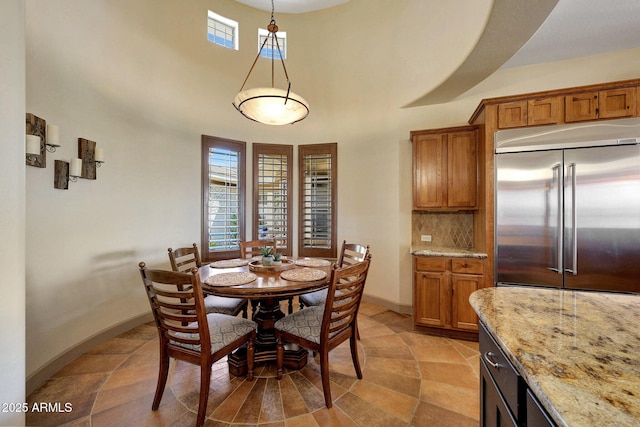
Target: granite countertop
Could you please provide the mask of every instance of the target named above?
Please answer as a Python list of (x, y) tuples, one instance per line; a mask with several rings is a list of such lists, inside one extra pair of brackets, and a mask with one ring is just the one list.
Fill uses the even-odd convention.
[(495, 287), (478, 290), (471, 295), (470, 302), (483, 322), (555, 422), (561, 426), (640, 426), (640, 296), (601, 292), (586, 292), (528, 287)]
[(487, 258), (487, 254), (473, 249), (464, 249), (448, 247), (443, 247), (431, 246), (429, 247), (412, 249), (412, 254), (418, 256), (440, 256), (455, 257), (478, 258)]

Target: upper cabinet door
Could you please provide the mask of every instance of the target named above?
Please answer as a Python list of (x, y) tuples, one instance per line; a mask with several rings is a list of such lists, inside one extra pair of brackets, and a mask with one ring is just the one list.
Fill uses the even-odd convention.
[(598, 92), (587, 92), (578, 94), (570, 95), (565, 96), (565, 118), (566, 122), (572, 122), (594, 120), (598, 118)]
[(445, 188), (443, 184), (447, 173), (446, 168), (446, 135), (439, 134), (421, 135), (414, 137), (413, 146), (413, 209), (437, 208), (445, 206)]
[(566, 122), (573, 122), (600, 119), (605, 119), (629, 117), (635, 116), (637, 103), (636, 96), (637, 92), (636, 88), (624, 88), (620, 89), (612, 89), (565, 96), (565, 116)]
[(562, 116), (564, 111), (562, 103), (562, 97), (557, 96), (553, 97), (533, 99), (527, 101), (528, 110), (527, 119), (527, 125), (537, 125), (556, 124), (563, 123)]
[(477, 208), (477, 131), (471, 127), (439, 129), (443, 133), (438, 132), (413, 135), (413, 209), (418, 210), (447, 209), (445, 210), (473, 209)]
[(498, 106), (498, 127), (502, 129), (518, 127), (523, 127), (527, 125), (527, 101), (517, 101), (515, 102), (503, 103)]
[(448, 169), (447, 191), (448, 195), (447, 206), (459, 208), (475, 208), (477, 205), (477, 142), (476, 131), (468, 131), (466, 132), (457, 132), (448, 135), (447, 159)]
[(608, 90), (599, 92), (599, 118), (608, 118), (631, 117), (636, 115), (636, 88), (624, 88), (626, 89)]

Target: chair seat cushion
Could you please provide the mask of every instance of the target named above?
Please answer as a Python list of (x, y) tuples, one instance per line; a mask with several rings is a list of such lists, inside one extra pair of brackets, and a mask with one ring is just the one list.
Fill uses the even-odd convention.
[(308, 307), (317, 306), (325, 304), (328, 290), (324, 289), (322, 290), (316, 291), (305, 294), (300, 295), (299, 298), (303, 305)]
[[(210, 334), (210, 339), (212, 350), (212, 354), (218, 351), (227, 345), (249, 333), (257, 329), (257, 325), (254, 321), (238, 317), (217, 313), (209, 313), (207, 318)], [(171, 341), (172, 344), (200, 352), (200, 345), (195, 345), (180, 343), (175, 341)], [(197, 337), (197, 333), (175, 333), (179, 337), (192, 338)]]
[(280, 319), (274, 325), (275, 329), (280, 330), (305, 339), (312, 342), (319, 344), (322, 321), (325, 307), (323, 305), (308, 307)]
[(207, 313), (217, 313), (226, 314), (231, 316), (235, 316), (247, 306), (247, 300), (239, 298), (231, 298), (209, 295), (204, 298), (205, 307)]

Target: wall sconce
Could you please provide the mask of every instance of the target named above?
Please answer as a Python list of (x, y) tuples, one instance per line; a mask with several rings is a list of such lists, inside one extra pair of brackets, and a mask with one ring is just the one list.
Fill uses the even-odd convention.
[(60, 147), (59, 140), (59, 130), (60, 132), (59, 126), (53, 125), (48, 125), (47, 123), (46, 130), (46, 141), (45, 139), (46, 146), (46, 150), (52, 153), (55, 152), (57, 147)]
[(78, 177), (81, 177), (82, 171), (82, 160), (79, 158), (72, 158), (70, 163), (65, 161), (55, 160), (54, 181), (54, 188), (61, 189), (68, 189), (68, 181), (76, 182)]

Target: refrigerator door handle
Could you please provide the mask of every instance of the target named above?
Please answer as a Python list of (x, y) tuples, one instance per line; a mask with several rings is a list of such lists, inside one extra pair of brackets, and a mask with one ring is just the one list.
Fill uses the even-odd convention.
[(556, 272), (559, 274), (563, 274), (563, 216), (562, 212), (563, 200), (563, 193), (562, 174), (563, 168), (561, 163), (556, 163), (551, 168), (553, 172), (553, 182), (555, 182), (557, 186), (557, 206), (556, 229), (557, 236), (556, 237), (556, 267), (549, 267), (549, 270)]
[(567, 165), (567, 172), (570, 176), (571, 188), (571, 255), (570, 257), (572, 261), (571, 268), (566, 268), (565, 271), (574, 275), (578, 275), (577, 264), (577, 215), (576, 192), (576, 163), (571, 163)]

